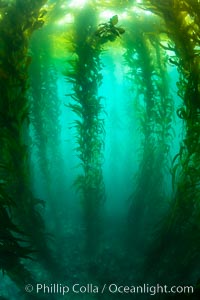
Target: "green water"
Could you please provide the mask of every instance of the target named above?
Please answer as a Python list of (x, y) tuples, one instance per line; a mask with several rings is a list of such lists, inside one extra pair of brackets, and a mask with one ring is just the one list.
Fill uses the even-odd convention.
[(199, 27), (200, 5), (198, 0), (188, 1), (168, 0), (163, 3), (153, 0), (129, 1), (50, 1), (0, 0), (0, 200), (0, 299), (18, 300), (25, 299), (145, 299), (199, 299), (199, 218), (200, 172), (199, 163), (200, 129)]

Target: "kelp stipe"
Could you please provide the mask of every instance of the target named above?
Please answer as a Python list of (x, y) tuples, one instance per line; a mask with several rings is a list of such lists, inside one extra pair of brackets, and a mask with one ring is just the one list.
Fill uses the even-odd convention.
[(102, 206), (105, 196), (104, 186), (102, 174), (102, 166), (103, 156), (102, 152), (104, 145), (103, 136), (104, 138), (104, 131), (103, 108), (101, 102), (101, 98), (98, 94), (98, 87), (100, 86), (102, 78), (100, 57), (101, 51), (100, 45), (94, 44), (93, 35), (96, 29), (97, 25), (95, 17), (95, 11), (89, 7), (85, 7), (81, 12), (76, 14), (74, 26), (68, 38), (73, 48), (73, 59), (68, 60), (69, 67), (65, 72), (66, 80), (71, 83), (73, 92), (69, 96), (74, 100), (67, 105), (76, 115), (76, 119), (73, 123), (76, 130), (76, 142), (77, 146), (75, 150), (80, 160), (81, 174), (76, 179), (74, 184), (80, 192), (82, 196), (82, 200), (85, 217), (86, 235), (86, 243), (87, 251), (92, 251), (99, 246), (98, 244)]
[(30, 259), (33, 251), (28, 244), (28, 239), (24, 232), (20, 231), (19, 227), (13, 223), (11, 219), (10, 212), (14, 203), (13, 199), (8, 195), (9, 185), (9, 181), (7, 176), (8, 168), (4, 163), (0, 163), (0, 173), (1, 177), (0, 188), (0, 217), (1, 221), (0, 226), (0, 270), (4, 273), (6, 273), (20, 288), (26, 283), (33, 281), (31, 274), (24, 266), (21, 261), (21, 259)]
[[(44, 22), (42, 17), (44, 14), (42, 6), (46, 1), (38, 1), (36, 2), (18, 0), (3, 8), (1, 22), (0, 36), (2, 48), (0, 53), (1, 57), (0, 87), (1, 99), (0, 103), (1, 119), (1, 156), (2, 164), (7, 166), (1, 174), (1, 178), (2, 182), (7, 181), (6, 188), (7, 197), (13, 200), (8, 207), (12, 214), (12, 219), (33, 249), (37, 249), (37, 254), (39, 258), (47, 259), (47, 253), (50, 253), (46, 241), (45, 228), (38, 205), (42, 204), (42, 201), (35, 199), (31, 192), (29, 173), (29, 163), (27, 143), (26, 137), (28, 129), (29, 117), (29, 105), (26, 94), (28, 87), (28, 68), (31, 62), (31, 58), (28, 53), (29, 40), (34, 30), (40, 28)], [(10, 277), (19, 285), (26, 282), (21, 268), (15, 268), (10, 260), (9, 273)], [(25, 257), (25, 248), (23, 256), (23, 249), (17, 246), (17, 241), (12, 240), (18, 248), (17, 253), (13, 253), (13, 257)], [(7, 251), (12, 253), (12, 249), (5, 249)], [(24, 285), (19, 287), (24, 289)], [(13, 248), (14, 252), (17, 249)]]
[[(159, 21), (155, 15), (154, 21), (149, 21), (147, 27), (146, 20), (133, 22), (131, 28), (130, 33), (125, 35), (124, 42), (124, 47), (127, 49), (124, 55), (125, 61), (129, 69), (128, 77), (132, 85), (134, 91), (135, 97), (133, 101), (133, 107), (138, 117), (139, 129), (141, 136), (140, 156), (140, 161), (135, 180), (135, 187), (130, 199), (130, 207), (128, 215), (128, 221), (129, 225), (128, 234), (128, 248), (132, 247), (137, 252), (141, 252), (142, 247), (145, 253), (149, 246), (151, 236), (164, 211), (166, 196), (163, 191), (163, 187), (165, 182), (164, 172), (168, 163), (168, 157), (172, 136), (171, 128), (172, 116), (172, 100), (169, 93), (168, 80), (166, 73), (166, 55), (159, 46), (159, 36), (156, 36), (155, 25), (156, 21), (159, 25)], [(150, 238), (144, 240), (147, 235)]]
[(47, 223), (46, 230), (56, 237), (51, 242), (52, 253), (55, 264), (52, 264), (51, 273), (57, 273), (56, 277), (61, 276), (61, 261), (56, 259), (56, 257), (60, 257), (61, 239), (60, 235), (64, 221), (65, 216), (63, 212), (63, 207), (64, 205), (67, 211), (67, 198), (64, 203), (59, 203), (54, 201), (58, 193), (62, 198), (62, 192), (64, 189), (61, 185), (61, 181), (63, 184), (63, 176), (64, 170), (60, 145), (60, 138), (61, 128), (59, 119), (60, 113), (61, 115), (60, 106), (61, 102), (58, 95), (57, 81), (58, 77), (56, 69), (53, 63), (51, 47), (51, 41), (49, 37), (52, 33), (51, 28), (48, 23), (43, 29), (35, 33), (31, 40), (30, 48), (33, 58), (29, 73), (30, 73), (30, 87), (29, 91), (30, 105), (30, 122), (33, 128), (32, 139), (33, 147), (35, 154), (32, 159), (32, 170), (35, 163), (39, 168), (39, 175), (35, 169), (33, 176), (36, 176), (42, 179), (41, 185), (46, 201), (46, 217), (45, 222)]
[[(156, 243), (154, 250), (150, 256), (152, 260), (150, 264), (153, 269), (161, 263), (161, 276), (165, 276), (170, 282), (186, 282), (191, 279), (191, 272), (198, 268), (199, 252), (199, 207), (198, 203), (200, 194), (199, 185), (200, 177), (199, 154), (199, 144), (200, 140), (199, 135), (200, 113), (199, 115), (200, 106), (199, 101), (200, 97), (199, 82), (199, 69), (200, 63), (197, 51), (199, 44), (199, 29), (196, 22), (199, 18), (198, 11), (199, 6), (198, 1), (166, 1), (164, 3), (153, 1), (145, 1), (151, 4), (150, 10), (161, 16), (165, 22), (166, 26), (166, 31), (174, 44), (174, 60), (169, 60), (176, 65), (179, 73), (179, 80), (177, 83), (179, 97), (183, 100), (183, 106), (177, 110), (177, 116), (183, 120), (185, 136), (181, 144), (179, 153), (174, 157), (171, 170), (172, 174), (174, 194), (170, 210), (161, 234)], [(173, 272), (171, 272), (170, 266), (173, 262)], [(193, 10), (195, 6), (198, 10)], [(160, 253), (158, 262), (158, 253)]]
[(61, 128), (59, 116), (60, 116), (61, 112), (60, 108), (61, 102), (58, 96), (58, 90), (57, 85), (58, 75), (51, 56), (51, 42), (50, 38), (46, 39), (45, 37), (49, 37), (52, 33), (47, 24), (40, 32), (35, 33), (31, 40), (30, 50), (33, 56), (33, 62), (30, 67), (30, 89), (29, 89), (31, 113), (30, 114), (33, 131), (32, 141), (34, 146), (37, 163), (43, 179), (43, 190), (46, 191), (46, 196), (48, 200), (48, 206), (54, 218), (57, 208), (52, 199), (55, 195), (55, 189), (58, 188), (59, 182), (58, 174), (62, 173), (62, 165), (63, 163), (61, 158), (60, 139)]
[[(33, 282), (40, 277), (59, 279), (67, 273), (68, 279), (90, 280), (103, 284), (112, 282), (128, 284), (150, 282), (179, 285), (192, 282), (194, 286), (200, 276), (199, 271), (199, 184), (200, 180), (199, 149), (200, 106), (199, 101), (199, 21), (200, 9), (198, 0), (170, 0), (164, 1), (152, 0), (130, 1), (115, 0), (89, 1), (99, 19), (98, 23), (91, 8), (74, 7), (77, 1), (50, 1), (53, 35), (62, 34), (57, 38), (61, 45), (55, 44), (56, 57), (65, 61), (67, 85), (63, 85), (63, 78), (58, 77), (59, 87), (66, 105), (62, 112), (62, 116), (67, 111), (66, 126), (71, 126), (71, 115), (74, 122), (71, 129), (74, 134), (75, 141), (69, 139), (69, 131), (61, 138), (67, 149), (64, 153), (66, 170), (71, 170), (71, 165), (79, 159), (80, 164), (65, 176), (74, 180), (74, 173), (80, 172), (74, 185), (66, 196), (73, 194), (76, 186), (82, 197), (82, 212), (78, 202), (74, 203), (74, 211), (69, 211), (69, 221), (64, 220), (62, 232), (63, 242), (58, 258), (63, 258), (63, 273), (59, 276), (57, 260), (52, 259), (55, 249), (53, 242), (49, 248), (42, 217), (44, 201), (35, 198), (30, 191), (29, 152), (33, 153), (27, 136), (30, 110), (33, 125), (37, 118), (38, 126), (44, 118), (39, 114), (44, 112), (35, 100), (37, 96), (40, 104), (45, 93), (39, 87), (51, 90), (50, 98), (58, 96), (55, 84), (50, 84), (48, 68), (39, 71), (44, 74), (38, 80), (38, 92), (35, 78), (30, 82), (31, 86), (28, 96), (35, 93), (33, 102), (27, 102), (27, 70), (32, 60), (31, 76), (36, 77), (38, 64), (47, 66), (48, 62), (43, 60), (44, 52), (40, 48), (37, 55), (33, 48), (35, 61), (31, 59), (28, 44), (33, 31), (43, 26), (47, 6), (40, 10), (45, 1), (17, 0), (10, 1), (2, 0), (0, 4), (0, 98), (0, 141), (2, 146), (0, 150), (0, 212), (1, 216), (0, 233), (0, 266), (21, 289), (27, 281)], [(110, 86), (116, 87), (127, 69), (131, 84), (124, 78), (120, 81), (119, 90), (125, 91), (118, 104), (113, 94), (105, 103), (105, 108), (114, 107), (119, 114), (122, 125), (132, 123), (133, 131), (127, 134), (128, 128), (124, 137), (126, 155), (130, 160), (127, 177), (120, 173), (118, 178), (124, 180), (139, 167), (134, 183), (127, 184), (127, 188), (132, 191), (129, 203), (124, 199), (128, 192), (122, 190), (119, 199), (124, 210), (130, 210), (127, 218), (120, 212), (113, 224), (115, 231), (108, 227), (112, 222), (104, 212), (102, 203), (107, 192), (111, 213), (115, 211), (115, 197), (109, 197), (109, 191), (104, 189), (102, 170), (105, 166), (105, 182), (110, 175), (111, 189), (115, 189), (116, 183), (103, 160), (108, 161), (112, 155), (104, 147), (104, 130), (109, 131), (109, 115), (103, 113), (102, 101), (99, 97), (98, 89), (105, 73), (105, 95)], [(105, 42), (115, 40), (119, 33), (120, 37), (109, 54), (115, 58), (116, 51), (124, 52), (125, 65), (121, 68), (118, 60), (115, 70), (124, 70), (114, 78), (109, 58), (105, 71), (101, 72), (102, 65), (99, 59)], [(50, 142), (51, 148), (39, 153), (46, 163), (40, 163), (48, 181), (53, 182), (49, 153), (56, 150)], [(36, 128), (34, 137), (38, 148), (40, 138), (44, 139), (52, 125), (48, 123), (48, 128)], [(168, 181), (167, 189), (174, 194), (169, 200), (165, 193), (164, 181), (171, 170), (172, 187)], [(118, 135), (123, 136), (113, 122), (113, 131), (116, 137), (115, 143), (110, 143), (112, 149), (119, 147)], [(179, 76), (176, 89), (173, 83), (169, 85), (167, 72), (177, 75), (178, 70)], [(132, 160), (131, 145), (139, 142), (139, 154), (135, 152)], [(124, 113), (128, 100), (131, 105), (127, 120)], [(177, 298), (177, 296), (158, 294), (159, 299)], [(124, 162), (117, 160), (113, 162), (120, 170)], [(131, 237), (124, 247), (124, 233)], [(38, 263), (26, 260), (29, 256), (33, 258), (37, 257)], [(193, 299), (193, 295), (180, 295), (180, 298)], [(126, 91), (127, 85), (132, 85), (133, 94)], [(173, 108), (169, 87), (173, 93), (175, 110)], [(47, 217), (45, 221), (49, 227), (53, 222)], [(55, 102), (52, 120), (56, 120)], [(167, 158), (173, 153), (172, 165)], [(172, 122), (172, 113), (179, 122)], [(37, 110), (33, 114), (33, 105), (38, 105)], [(115, 26), (118, 14), (120, 26)], [(181, 141), (180, 150), (176, 151), (178, 142)], [(175, 128), (175, 139), (170, 135)], [(117, 295), (109, 295), (108, 298), (115, 299)], [(71, 146), (74, 142), (76, 150), (72, 151)], [(67, 43), (67, 48), (63, 47), (64, 39)], [(136, 134), (136, 122), (140, 133)], [(12, 259), (7, 261), (5, 253)], [(68, 96), (64, 98), (66, 87)], [(31, 228), (32, 223), (36, 223), (35, 228)], [(44, 76), (48, 77), (44, 85)], [(60, 133), (54, 131), (54, 137)], [(14, 251), (10, 252), (11, 243)], [(47, 106), (45, 114), (49, 114)], [(46, 146), (44, 142), (40, 150)], [(37, 37), (33, 44), (38, 43)], [(118, 151), (125, 151), (123, 147)], [(62, 66), (58, 63), (61, 72)], [(50, 38), (44, 35), (44, 39)], [(40, 251), (32, 253), (36, 249)]]

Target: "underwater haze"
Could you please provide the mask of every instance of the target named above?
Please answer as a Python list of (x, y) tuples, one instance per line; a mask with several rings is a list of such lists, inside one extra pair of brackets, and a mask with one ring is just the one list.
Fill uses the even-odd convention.
[(49, 0), (0, 0), (0, 272), (0, 300), (50, 299), (88, 300), (97, 299), (114, 300), (123, 299), (199, 299), (200, 293), (200, 91), (200, 0)]

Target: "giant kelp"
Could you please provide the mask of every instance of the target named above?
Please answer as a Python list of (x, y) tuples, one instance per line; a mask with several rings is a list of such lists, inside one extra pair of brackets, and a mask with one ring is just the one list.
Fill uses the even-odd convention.
[[(149, 1), (151, 4), (150, 9), (161, 16), (166, 24), (166, 32), (175, 45), (171, 47), (168, 43), (168, 49), (174, 52), (174, 57), (169, 61), (178, 67), (179, 79), (177, 83), (179, 97), (182, 99), (182, 106), (177, 111), (177, 116), (183, 120), (184, 124), (184, 137), (181, 143), (179, 153), (174, 157), (172, 165), (172, 175), (174, 191), (173, 200), (171, 204), (171, 209), (162, 232), (162, 236), (158, 242), (159, 246), (155, 254), (162, 253), (160, 257), (165, 263), (163, 268), (161, 274), (167, 274), (172, 281), (189, 280), (191, 271), (198, 267), (197, 260), (198, 262), (199, 244), (197, 241), (199, 240), (199, 183), (200, 174), (199, 161), (199, 72), (199, 58), (198, 54), (199, 38), (199, 28), (195, 21), (198, 20), (198, 12), (199, 5), (198, 1), (177, 1), (165, 1), (165, 3), (158, 3), (155, 1)], [(174, 268), (172, 275), (167, 265), (173, 259)], [(196, 6), (197, 11), (193, 11)]]
[[(200, 106), (199, 101), (199, 19), (200, 7), (198, 0), (174, 0), (160, 1), (156, 0), (128, 1), (115, 0), (92, 1), (81, 10), (74, 8), (76, 1), (56, 1), (55, 5), (52, 0), (50, 21), (51, 34), (61, 43), (54, 45), (57, 58), (62, 59), (65, 52), (65, 73), (67, 93), (65, 112), (74, 118), (70, 127), (74, 135), (74, 141), (78, 175), (74, 181), (74, 186), (81, 196), (84, 220), (76, 218), (78, 230), (67, 225), (72, 221), (69, 210), (69, 220), (62, 220), (63, 228), (59, 227), (63, 241), (58, 253), (60, 258), (64, 258), (62, 271), (68, 265), (67, 272), (73, 278), (87, 278), (87, 265), (90, 269), (89, 277), (101, 284), (115, 280), (121, 284), (126, 280), (131, 282), (138, 279), (168, 283), (182, 283), (190, 280), (194, 282), (199, 276), (199, 184), (200, 180), (199, 147)], [(39, 10), (44, 1), (18, 1), (10, 1), (8, 6), (4, 0), (0, 2), (0, 98), (0, 141), (2, 145), (0, 152), (0, 213), (1, 217), (0, 234), (0, 266), (20, 287), (27, 281), (34, 280), (22, 263), (22, 259), (37, 257), (39, 262), (53, 273), (58, 279), (67, 273), (61, 271), (44, 236), (44, 221), (41, 215), (44, 202), (34, 197), (30, 190), (30, 160), (29, 151), (33, 153), (33, 164), (39, 165), (49, 186), (53, 184), (60, 169), (59, 157), (61, 153), (56, 144), (60, 144), (59, 109), (56, 80), (60, 80), (54, 68), (52, 50), (49, 46), (49, 32), (39, 30), (34, 37), (29, 51), (28, 46), (31, 34), (43, 25), (47, 7)], [(130, 160), (128, 172), (136, 170), (135, 160), (138, 160), (138, 167), (133, 184), (127, 185), (132, 191), (126, 226), (123, 220), (107, 220), (102, 208), (106, 193), (102, 171), (104, 159), (112, 160), (116, 169), (123, 164), (116, 156), (111, 158), (109, 153), (119, 153), (125, 149), (118, 142), (119, 131), (114, 127), (110, 152), (104, 149), (105, 128), (109, 132), (115, 110), (118, 114), (121, 127), (129, 122), (133, 127), (138, 124), (138, 136), (134, 131), (123, 137), (127, 156)], [(106, 41), (118, 50), (112, 49), (110, 53), (114, 62), (119, 49), (125, 52), (123, 71), (128, 69), (128, 79), (133, 93), (126, 92), (127, 82), (118, 88), (125, 91), (124, 99), (109, 98), (105, 103), (105, 108), (111, 102), (111, 116), (108, 127), (104, 121), (106, 115), (98, 91), (103, 79), (103, 74), (118, 70), (118, 66), (112, 68), (109, 58), (102, 73), (101, 55)], [(172, 143), (172, 126), (176, 126), (172, 120), (173, 106), (169, 88), (168, 72), (173, 68), (178, 71), (177, 92), (173, 90), (175, 107), (181, 101), (174, 114), (183, 126), (181, 145), (178, 152), (169, 164), (170, 147), (178, 142)], [(51, 226), (57, 218), (56, 214), (58, 193), (57, 198), (52, 194), (52, 213), (47, 216), (47, 226)], [(166, 195), (164, 185), (171, 169), (172, 193), (171, 200)], [(29, 112), (31, 112), (32, 138), (36, 152), (30, 147), (28, 134)], [(128, 235), (128, 245), (123, 253), (122, 232)], [(30, 74), (31, 78), (28, 103), (26, 94), (28, 89), (28, 69), (31, 62)], [(129, 102), (128, 122), (123, 122), (124, 110)], [(77, 255), (82, 246), (86, 242), (86, 256)], [(102, 23), (101, 18), (113, 13), (113, 17), (106, 23)], [(120, 195), (123, 209), (128, 206), (122, 191)], [(62, 182), (75, 175), (73, 169), (64, 177)], [(53, 155), (58, 168), (52, 168), (50, 161)], [(130, 153), (139, 140), (139, 152)], [(108, 241), (104, 241), (100, 234), (103, 227)], [(116, 180), (112, 178), (110, 188), (115, 190)], [(70, 148), (65, 154), (67, 164), (70, 159)], [(34, 262), (25, 265), (35, 272)], [(113, 221), (115, 231), (108, 227)], [(73, 255), (77, 256), (76, 262), (70, 259)], [(165, 299), (165, 295), (158, 295), (159, 299)], [(119, 14), (120, 24), (116, 23), (118, 19), (116, 14)], [(112, 173), (108, 172), (107, 176), (113, 177)], [(40, 277), (44, 275), (41, 267)], [(115, 205), (113, 197), (111, 205)], [(62, 17), (62, 22), (56, 22)], [(110, 43), (117, 39), (117, 43)], [(68, 147), (68, 138), (65, 144)], [(79, 208), (77, 203), (73, 206)]]
[(38, 42), (37, 34), (32, 37), (31, 43), (31, 52), (33, 56), (32, 63), (30, 67), (30, 82), (31, 86), (30, 91), (31, 122), (33, 129), (33, 144), (36, 149), (36, 154), (40, 171), (43, 177), (43, 181), (45, 182), (46, 190), (48, 185), (47, 182), (50, 182), (50, 163), (48, 158), (48, 154), (47, 145), (49, 137), (48, 125), (48, 121), (45, 115), (47, 102), (45, 97), (46, 93), (46, 86), (47, 74), (49, 66), (44, 63), (46, 52), (44, 48), (44, 43), (41, 48), (41, 43)]
[[(52, 231), (51, 234), (56, 234), (59, 230), (58, 217), (57, 219), (58, 209), (52, 199), (55, 195), (53, 188), (57, 186), (57, 181), (55, 169), (61, 167), (59, 147), (59, 131), (60, 129), (58, 117), (59, 113), (59, 100), (57, 96), (57, 90), (56, 81), (57, 77), (55, 69), (52, 65), (49, 54), (49, 40), (42, 39), (44, 43), (38, 42), (42, 37), (47, 36), (48, 27), (32, 37), (30, 44), (30, 48), (33, 58), (29, 71), (30, 81), (29, 97), (30, 111), (30, 123), (32, 127), (31, 143), (32, 151), (36, 156), (31, 157), (31, 164), (32, 168), (36, 161), (40, 171), (34, 169), (33, 177), (37, 175), (37, 178), (40, 178), (44, 193), (46, 202), (45, 208), (51, 215), (47, 214), (52, 220), (51, 226), (47, 225), (46, 230), (48, 231), (49, 227), (56, 227), (55, 231)], [(45, 253), (49, 253), (49, 258), (46, 257), (43, 261), (45, 267), (55, 274), (57, 268), (59, 269), (58, 273), (60, 273), (59, 265), (55, 253), (52, 257), (51, 254), (52, 250), (48, 249), (49, 246), (46, 245)]]
[(132, 226), (129, 229), (129, 247), (132, 241), (134, 250), (143, 248), (146, 250), (148, 246), (149, 238), (144, 241), (145, 236), (150, 236), (153, 230), (153, 226), (155, 226), (161, 217), (165, 205), (164, 184), (166, 179), (164, 175), (168, 161), (168, 155), (170, 148), (171, 139), (172, 105), (172, 100), (169, 93), (168, 80), (166, 76), (166, 64), (167, 60), (165, 52), (159, 46), (159, 38), (154, 31), (155, 26), (155, 22), (159, 23), (159, 19), (155, 18), (148, 20), (143, 19), (132, 23), (132, 30), (124, 37), (124, 45), (127, 49), (124, 56), (126, 63), (129, 68), (128, 78), (137, 85), (131, 89), (133, 89), (135, 97), (133, 105), (133, 109), (135, 108), (139, 123), (139, 130), (141, 134), (141, 142), (140, 151), (141, 155), (139, 167), (136, 177), (136, 181), (134, 191), (131, 197), (131, 204), (129, 212), (129, 222)]
[(29, 259), (32, 253), (32, 249), (28, 245), (28, 239), (22, 231), (12, 222), (10, 212), (12, 207), (14, 203), (13, 199), (10, 198), (7, 193), (9, 186), (9, 184), (7, 176), (4, 176), (7, 171), (7, 167), (2, 163), (0, 166), (1, 179), (0, 186), (0, 217), (1, 221), (0, 226), (0, 268), (3, 272), (8, 274), (12, 280), (20, 286), (32, 279), (31, 275), (25, 268), (21, 262), (21, 259)]
[(102, 175), (102, 162), (103, 158), (102, 154), (103, 146), (104, 122), (102, 114), (103, 110), (101, 102), (101, 98), (98, 94), (98, 88), (102, 81), (100, 55), (101, 51), (100, 46), (94, 46), (92, 37), (97, 26), (95, 16), (95, 12), (90, 8), (85, 8), (82, 12), (76, 15), (75, 23), (70, 36), (68, 38), (73, 46), (74, 58), (68, 61), (69, 66), (65, 73), (68, 82), (72, 84), (73, 93), (69, 95), (74, 100), (67, 106), (78, 116), (74, 122), (74, 127), (76, 130), (76, 151), (79, 158), (82, 171), (75, 181), (75, 185), (82, 195), (82, 200), (85, 213), (85, 219), (88, 236), (87, 246), (92, 249), (97, 243), (99, 221), (102, 202), (104, 199), (104, 185)]
[[(30, 190), (29, 163), (28, 154), (27, 137), (29, 105), (27, 100), (26, 93), (28, 86), (28, 69), (31, 59), (28, 50), (29, 40), (34, 30), (40, 28), (44, 23), (43, 18), (44, 12), (41, 7), (47, 1), (35, 1), (37, 2), (19, 0), (4, 6), (1, 12), (1, 21), (0, 38), (1, 42), (0, 61), (0, 92), (1, 96), (0, 105), (0, 118), (1, 128), (0, 132), (1, 146), (1, 157), (2, 165), (6, 166), (1, 173), (1, 179), (2, 183), (6, 182), (6, 187), (5, 191), (7, 199), (13, 199), (9, 206), (9, 213), (4, 204), (2, 208), (3, 219), (9, 221), (11, 211), (13, 220), (10, 224), (14, 221), (20, 231), (34, 248), (41, 253), (44, 249), (46, 258), (44, 227), (43, 221), (37, 206), (43, 202), (34, 197)], [(9, 271), (10, 275), (17, 283), (21, 282), (20, 279), (23, 274), (19, 267), (14, 267), (16, 263), (20, 266), (19, 263), (20, 258), (27, 257), (25, 248), (19, 246), (17, 241), (10, 232), (11, 229), (4, 226), (4, 231), (5, 237), (7, 236), (9, 243), (7, 242), (4, 251), (9, 256), (13, 255), (13, 261), (10, 258), (10, 264), (13, 262), (13, 271), (10, 265)], [(43, 240), (41, 245), (41, 236), (43, 236)], [(14, 273), (18, 271), (18, 276)]]
[[(33, 171), (33, 177), (37, 176), (37, 182), (41, 182), (41, 190), (43, 191), (46, 202), (46, 218), (47, 230), (52, 232), (51, 234), (56, 235), (57, 239), (53, 241), (54, 255), (55, 257), (60, 255), (61, 237), (59, 240), (59, 232), (61, 235), (65, 216), (63, 212), (62, 205), (63, 205), (67, 208), (67, 195), (63, 195), (66, 190), (62, 185), (67, 180), (64, 176), (64, 170), (60, 145), (61, 143), (60, 136), (61, 132), (60, 119), (59, 117), (61, 113), (60, 108), (61, 101), (58, 96), (57, 82), (58, 78), (57, 71), (51, 56), (51, 40), (46, 38), (52, 35), (51, 26), (47, 26), (33, 36), (30, 44), (30, 48), (33, 58), (29, 71), (30, 75), (30, 87), (29, 91), (30, 105), (30, 122), (33, 128), (32, 137), (33, 151), (34, 155), (32, 155), (32, 169), (35, 162), (38, 167)], [(59, 194), (59, 204), (54, 200)], [(52, 272), (56, 273), (54, 265)], [(48, 222), (50, 218), (52, 222)], [(56, 265), (59, 265), (58, 260)], [(63, 218), (60, 217), (62, 214)]]
[(31, 121), (33, 128), (33, 143), (36, 149), (36, 156), (38, 160), (38, 165), (43, 176), (44, 186), (49, 198), (51, 198), (52, 191), (49, 187), (49, 184), (53, 178), (54, 183), (58, 181), (56, 169), (61, 172), (61, 155), (59, 146), (60, 144), (60, 131), (61, 129), (59, 117), (60, 113), (60, 100), (58, 97), (57, 80), (58, 78), (56, 69), (51, 57), (51, 43), (50, 39), (45, 39), (45, 37), (49, 36), (51, 31), (47, 25), (46, 28), (34, 35), (32, 39), (30, 48), (33, 56), (33, 62), (30, 67), (30, 81), (31, 85), (30, 89)]

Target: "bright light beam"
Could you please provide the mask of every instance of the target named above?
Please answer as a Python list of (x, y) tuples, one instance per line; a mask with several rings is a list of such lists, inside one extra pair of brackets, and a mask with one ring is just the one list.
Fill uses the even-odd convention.
[(83, 8), (87, 1), (88, 0), (72, 0), (69, 5), (69, 7), (74, 8)]
[(68, 23), (72, 23), (74, 20), (74, 19), (73, 15), (69, 14), (67, 14), (64, 18), (58, 21), (57, 24), (61, 26)]

